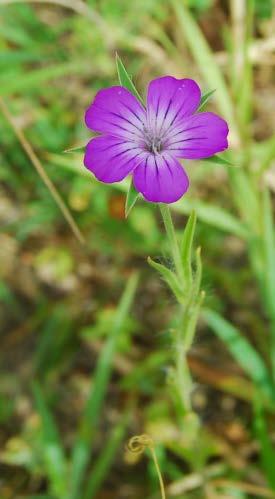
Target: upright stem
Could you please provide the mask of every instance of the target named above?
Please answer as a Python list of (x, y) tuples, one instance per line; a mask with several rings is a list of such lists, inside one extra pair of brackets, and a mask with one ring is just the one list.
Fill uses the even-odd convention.
[[(179, 316), (180, 316), (175, 336), (175, 384), (177, 389), (181, 412), (181, 413), (186, 414), (192, 410), (190, 397), (191, 393), (191, 383), (192, 385), (187, 359), (187, 350), (185, 342), (185, 336), (189, 328), (190, 312), (190, 300), (187, 298), (184, 302), (179, 304), (180, 308)], [(170, 246), (170, 250), (173, 260), (176, 273), (180, 283), (184, 286), (184, 273), (181, 255), (171, 214), (168, 206), (161, 204), (160, 209)], [(192, 288), (186, 292), (191, 296), (192, 292)]]
[(184, 280), (184, 276), (181, 257), (179, 248), (177, 240), (174, 226), (169, 208), (166, 204), (160, 204), (160, 209), (163, 220), (168, 238), (170, 246), (170, 250), (172, 255), (175, 267), (176, 272), (180, 282), (183, 284)]

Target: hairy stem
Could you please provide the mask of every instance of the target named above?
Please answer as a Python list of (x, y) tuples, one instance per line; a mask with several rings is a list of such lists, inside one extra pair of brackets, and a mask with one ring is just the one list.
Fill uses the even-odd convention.
[[(192, 286), (187, 291), (188, 298), (178, 306), (180, 307), (179, 314), (180, 318), (175, 333), (175, 343), (174, 347), (175, 353), (175, 382), (178, 401), (180, 405), (181, 413), (186, 414), (192, 410), (191, 403), (191, 391), (192, 383), (187, 360), (187, 351), (185, 337), (189, 328), (189, 323), (192, 317), (190, 313), (190, 308), (193, 293)], [(167, 235), (170, 247), (170, 251), (173, 261), (176, 273), (180, 284), (184, 287), (185, 282), (183, 264), (174, 226), (170, 211), (168, 205), (160, 205), (160, 209)]]
[(176, 236), (175, 230), (170, 211), (168, 206), (164, 204), (160, 204), (160, 209), (169, 242), (171, 254), (173, 259), (176, 272), (179, 280), (182, 285), (184, 282), (184, 275), (181, 258), (179, 247)]

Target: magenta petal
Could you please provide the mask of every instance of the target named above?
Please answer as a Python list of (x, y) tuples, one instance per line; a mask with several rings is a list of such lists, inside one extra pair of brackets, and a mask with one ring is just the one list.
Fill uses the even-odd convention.
[(84, 160), (84, 165), (95, 175), (98, 180), (108, 183), (117, 182), (125, 178), (139, 163), (141, 161), (144, 154), (142, 150), (134, 143), (123, 140), (116, 137), (106, 136), (101, 136), (93, 139), (87, 144)]
[(224, 150), (228, 147), (227, 134), (228, 136), (228, 125), (223, 119), (211, 112), (204, 112), (185, 118), (178, 127), (177, 129), (172, 130), (167, 137), (165, 145), (167, 150), (177, 157), (188, 159), (200, 159), (212, 156), (213, 155)]
[(166, 153), (159, 155), (147, 154), (140, 165), (134, 170), (133, 177), (134, 184), (137, 191), (141, 192), (144, 197), (147, 201), (153, 202), (172, 203), (178, 201), (187, 190), (189, 185), (188, 178), (183, 168), (177, 160)]
[(142, 139), (142, 132), (144, 125), (146, 113), (144, 109), (134, 96), (127, 90), (120, 86), (115, 86), (106, 89), (100, 90), (96, 95), (94, 100), (86, 112), (85, 116), (85, 120), (87, 127), (95, 131), (132, 140), (137, 140)]
[(181, 79), (179, 80), (170, 76), (166, 76), (153, 80), (149, 85), (147, 99), (147, 114), (148, 124), (150, 128), (154, 128), (157, 133), (164, 132), (172, 126), (176, 126), (181, 119), (194, 113), (198, 107), (200, 102), (201, 94), (199, 87), (195, 81), (190, 79)]

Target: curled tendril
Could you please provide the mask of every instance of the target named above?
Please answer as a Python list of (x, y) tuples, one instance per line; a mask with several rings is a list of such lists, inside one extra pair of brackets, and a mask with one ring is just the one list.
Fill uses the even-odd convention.
[(138, 435), (133, 437), (128, 441), (127, 446), (127, 450), (134, 454), (142, 454), (145, 450), (147, 448), (150, 450), (155, 466), (159, 481), (162, 499), (166, 499), (164, 485), (160, 469), (155, 451), (154, 446), (154, 441), (150, 436), (146, 434)]
[(143, 434), (141, 435), (137, 435), (131, 438), (127, 444), (127, 448), (131, 453), (138, 454), (142, 454), (146, 448), (150, 448), (150, 449), (154, 447), (154, 443), (152, 438), (148, 435), (147, 434)]

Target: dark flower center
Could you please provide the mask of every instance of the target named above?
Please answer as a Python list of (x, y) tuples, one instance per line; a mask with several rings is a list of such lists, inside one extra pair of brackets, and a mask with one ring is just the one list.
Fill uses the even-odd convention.
[(145, 142), (144, 147), (146, 151), (147, 151), (153, 154), (158, 154), (162, 152), (164, 148), (163, 140), (162, 137), (157, 136), (146, 129), (144, 130)]
[(160, 153), (163, 149), (161, 139), (157, 138), (154, 138), (149, 145), (149, 147), (148, 148), (151, 153), (156, 154)]

